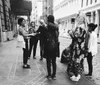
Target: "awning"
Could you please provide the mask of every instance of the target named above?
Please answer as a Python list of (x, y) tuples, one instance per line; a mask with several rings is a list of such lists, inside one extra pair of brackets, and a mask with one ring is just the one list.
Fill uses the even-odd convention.
[(32, 10), (32, 2), (28, 0), (10, 0), (11, 6), (11, 10), (14, 14), (19, 15), (30, 15)]

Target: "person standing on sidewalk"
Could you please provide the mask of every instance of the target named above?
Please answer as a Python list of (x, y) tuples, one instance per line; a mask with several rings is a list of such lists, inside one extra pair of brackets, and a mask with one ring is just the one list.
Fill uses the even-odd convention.
[(18, 19), (19, 31), (19, 35), (23, 36), (23, 37), (25, 44), (24, 48), (23, 49), (23, 68), (30, 68), (30, 65), (28, 65), (28, 52), (29, 46), (28, 48), (29, 44), (28, 46), (29, 43), (28, 40), (30, 36), (35, 36), (36, 34), (35, 33), (29, 34), (25, 25), (26, 23), (24, 18), (20, 18)]
[[(56, 57), (60, 57), (57, 55), (59, 54), (58, 49), (58, 42), (59, 44), (58, 39), (59, 34), (58, 30), (58, 26), (56, 24), (55, 26), (54, 20), (54, 16), (53, 15), (49, 15), (47, 18), (47, 28), (46, 26), (47, 30), (45, 37), (47, 38), (45, 38), (46, 40), (45, 39), (44, 52), (44, 57), (46, 58), (47, 68), (48, 75), (46, 77), (49, 79), (53, 78), (51, 79), (56, 79), (56, 68), (57, 70), (56, 63)], [(53, 72), (51, 72), (51, 71), (51, 66), (53, 70)]]
[(40, 56), (41, 56), (40, 60), (43, 60), (44, 50), (44, 41), (45, 33), (45, 29), (46, 29), (44, 20), (41, 19), (39, 22), (40, 24), (38, 29), (37, 32), (41, 34), (39, 34), (40, 46)]
[[(35, 55), (36, 57), (36, 51), (38, 40), (37, 36), (39, 35), (34, 35), (36, 36), (31, 36), (30, 39), (30, 44), (29, 53), (29, 57), (30, 59), (32, 49), (33, 47), (33, 59), (36, 59)], [(30, 26), (31, 26), (29, 30), (29, 33), (36, 33), (35, 22), (31, 22)]]
[(97, 26), (97, 24), (91, 23), (89, 24), (88, 25), (89, 37), (88, 40), (89, 38), (88, 43), (87, 47), (88, 45), (87, 49), (88, 53), (87, 56), (87, 60), (89, 72), (88, 74), (85, 74), (85, 76), (92, 76), (93, 68), (92, 62), (93, 58), (93, 55), (94, 57), (97, 53), (97, 35), (95, 31), (95, 30)]

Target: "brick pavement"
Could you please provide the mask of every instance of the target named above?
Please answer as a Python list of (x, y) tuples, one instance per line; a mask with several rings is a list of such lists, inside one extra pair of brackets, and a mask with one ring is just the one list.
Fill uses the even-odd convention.
[(37, 57), (36, 55), (37, 59), (35, 60), (34, 60), (31, 58), (29, 62), (31, 66), (31, 69), (23, 69), (22, 66), (22, 50), (20, 48), (16, 48), (16, 41), (14, 40), (12, 41), (10, 41), (3, 44), (0, 48), (0, 85), (95, 85), (94, 83), (83, 76), (82, 77), (80, 81), (78, 82), (72, 82), (69, 78), (67, 74), (65, 73), (66, 65), (60, 63), (60, 59), (58, 57), (57, 62), (57, 80), (48, 80), (45, 78), (46, 74), (46, 67), (45, 58), (43, 61), (39, 61), (39, 47), (37, 50)]

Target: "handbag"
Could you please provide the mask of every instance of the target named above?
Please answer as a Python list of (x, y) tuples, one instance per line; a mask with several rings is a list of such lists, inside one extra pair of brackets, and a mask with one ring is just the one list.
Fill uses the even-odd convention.
[(17, 39), (17, 46), (15, 47), (21, 48), (25, 48), (25, 42), (23, 36), (18, 34)]

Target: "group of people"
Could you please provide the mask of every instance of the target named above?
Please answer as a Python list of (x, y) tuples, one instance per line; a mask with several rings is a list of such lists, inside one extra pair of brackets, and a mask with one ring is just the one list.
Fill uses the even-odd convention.
[[(59, 57), (59, 42), (58, 37), (59, 35), (58, 26), (54, 23), (55, 19), (54, 21), (54, 17), (53, 15), (49, 15), (47, 18), (47, 19), (46, 23), (44, 20), (40, 20), (39, 22), (40, 24), (38, 28), (35, 27), (35, 22), (31, 22), (29, 29), (27, 31), (27, 26), (25, 25), (26, 23), (25, 24), (25, 19), (21, 18), (18, 19), (19, 28), (18, 32), (21, 37), (23, 37), (24, 43), (25, 46), (22, 47), (23, 51), (23, 68), (30, 68), (30, 64), (29, 66), (28, 61), (30, 59), (31, 55), (32, 48), (33, 50), (33, 59), (36, 59), (36, 53), (37, 43), (39, 39), (40, 41), (40, 56), (41, 56), (40, 60), (43, 60), (44, 57), (46, 60), (47, 65), (47, 69), (48, 75), (46, 76), (49, 80), (50, 78), (55, 79), (56, 77), (56, 57)], [(52, 70), (51, 68), (52, 66)]]
[[(38, 40), (40, 40), (40, 56), (41, 56), (40, 60), (43, 60), (44, 57), (46, 59), (47, 67), (47, 73), (48, 73), (46, 77), (49, 79), (56, 79), (56, 68), (57, 70), (56, 61), (56, 57), (58, 57), (60, 56), (59, 41), (58, 36), (59, 38), (59, 29), (58, 25), (55, 24), (54, 16), (53, 15), (49, 15), (46, 22), (43, 21), (45, 20), (39, 20), (40, 24), (38, 28), (39, 29), (36, 29), (35, 24), (35, 22), (31, 22), (30, 28), (27, 30), (25, 29), (27, 29), (25, 25), (25, 20), (23, 18), (19, 18), (18, 20), (19, 28), (19, 35), (21, 35), (23, 37), (25, 45), (23, 48), (23, 68), (30, 68), (30, 65), (28, 63), (28, 59), (30, 59), (32, 49), (33, 47), (33, 59), (36, 59), (35, 54), (36, 56), (36, 49)], [(68, 31), (69, 34), (72, 40), (71, 44), (66, 48), (65, 57), (67, 61), (67, 72), (69, 76), (72, 81), (79, 81), (79, 80), (81, 77), (82, 72), (83, 72), (84, 68), (83, 61), (84, 63), (84, 58), (87, 58), (88, 68), (89, 66), (89, 73), (85, 75), (88, 76), (92, 76), (93, 68), (92, 62), (93, 56), (95, 56), (97, 53), (97, 33), (96, 35), (95, 30), (97, 26), (97, 24), (91, 23), (87, 23), (85, 16), (81, 13), (79, 13), (76, 18), (76, 23), (74, 28)], [(51, 68), (52, 66), (52, 70)]]
[(81, 74), (82, 74), (84, 70), (84, 66), (83, 63), (84, 65), (83, 61), (84, 63), (84, 58), (87, 58), (88, 67), (89, 69), (88, 68), (89, 73), (84, 75), (88, 76), (92, 76), (93, 68), (92, 62), (93, 56), (95, 56), (97, 53), (97, 35), (95, 31), (95, 30), (97, 26), (97, 24), (92, 23), (88, 23), (86, 20), (86, 16), (82, 13), (81, 12), (77, 15), (76, 19), (76, 23), (75, 28), (68, 31), (69, 34), (72, 40), (71, 44), (65, 49), (64, 50), (62, 54), (61, 62), (63, 62), (63, 56), (66, 60), (67, 66), (67, 70), (66, 70), (69, 76), (72, 81), (79, 81), (80, 77), (81, 79)]

